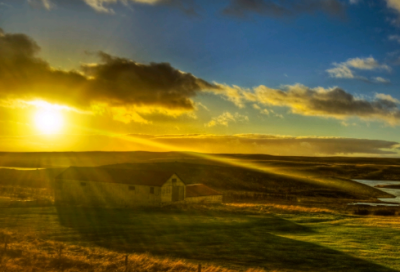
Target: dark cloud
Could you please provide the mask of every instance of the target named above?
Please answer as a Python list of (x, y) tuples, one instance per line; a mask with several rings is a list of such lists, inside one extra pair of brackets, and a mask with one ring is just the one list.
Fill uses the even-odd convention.
[(222, 11), (222, 14), (240, 17), (245, 17), (249, 14), (255, 14), (272, 17), (291, 17), (303, 14), (310, 14), (318, 12), (323, 12), (331, 15), (340, 16), (344, 15), (344, 6), (340, 1), (336, 0), (230, 0), (230, 4)]
[(256, 92), (260, 100), (264, 103), (268, 103), (281, 106), (289, 106), (295, 114), (311, 115), (341, 118), (353, 117), (382, 119), (391, 123), (398, 123), (400, 120), (400, 110), (398, 106), (399, 101), (388, 95), (379, 94), (371, 101), (361, 98), (356, 98), (351, 94), (340, 88), (327, 89), (313, 89), (300, 85), (288, 86), (286, 90), (274, 90), (259, 86)]
[(4, 99), (8, 98), (12, 99), (16, 98), (25, 99), (42, 98), (51, 101), (63, 102), (69, 104), (75, 102), (70, 99), (77, 95), (84, 86), (87, 80), (84, 76), (75, 71), (65, 71), (54, 69), (45, 61), (37, 57), (40, 47), (30, 38), (23, 34), (8, 34), (0, 29), (0, 98)]
[(137, 63), (133, 61), (122, 58), (114, 57), (100, 51), (99, 55), (102, 61), (100, 64), (83, 66), (83, 70), (86, 75), (92, 76), (96, 79), (89, 82), (89, 90), (97, 90), (96, 94), (103, 100), (107, 100), (110, 104), (134, 104), (155, 105), (170, 108), (174, 108), (193, 109), (193, 103), (190, 98), (194, 96), (201, 90), (217, 88), (216, 86), (196, 77), (189, 73), (182, 72), (174, 68), (169, 63), (151, 63), (147, 65)]
[(303, 156), (334, 155), (354, 155), (358, 154), (385, 155), (398, 154), (399, 143), (392, 141), (331, 137), (302, 137), (282, 136), (255, 134), (229, 135), (214, 135), (200, 134), (198, 135), (161, 135), (157, 136), (145, 135), (130, 135), (137, 138), (144, 138), (147, 140), (172, 146), (184, 150), (211, 153), (255, 153), (277, 155), (296, 155)]
[(26, 100), (41, 99), (51, 102), (82, 108), (86, 108), (95, 103), (104, 103), (110, 106), (146, 106), (159, 107), (167, 109), (189, 111), (194, 109), (192, 98), (199, 92), (206, 89), (214, 89), (218, 87), (192, 75), (178, 70), (167, 63), (159, 63), (141, 64), (124, 58), (114, 57), (102, 52), (98, 53), (101, 61), (99, 63), (82, 65), (79, 71), (66, 71), (53, 68), (44, 60), (38, 57), (40, 47), (28, 36), (21, 34), (8, 34), (0, 29), (0, 99), (22, 99)]
[(365, 119), (375, 119), (382, 120), (394, 125), (400, 123), (400, 109), (399, 107), (400, 101), (389, 95), (383, 94), (378, 94), (371, 100), (355, 96), (338, 87), (330, 89), (318, 88), (312, 88), (299, 84), (288, 86), (282, 89), (273, 89), (263, 85), (256, 87), (251, 90), (245, 89), (235, 86), (230, 86), (219, 84), (220, 89), (212, 91), (225, 97), (242, 108), (245, 102), (257, 103), (267, 105), (285, 107), (289, 107), (293, 113), (309, 116), (313, 116), (330, 117), (340, 119), (345, 119), (351, 117), (357, 117)]

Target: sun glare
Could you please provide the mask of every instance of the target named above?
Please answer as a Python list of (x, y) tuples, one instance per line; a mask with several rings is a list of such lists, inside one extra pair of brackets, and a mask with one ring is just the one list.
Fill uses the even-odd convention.
[(45, 134), (53, 134), (59, 132), (63, 126), (63, 117), (60, 111), (56, 109), (50, 109), (52, 108), (48, 109), (38, 109), (36, 113), (35, 112), (34, 120), (36, 128), (42, 133)]

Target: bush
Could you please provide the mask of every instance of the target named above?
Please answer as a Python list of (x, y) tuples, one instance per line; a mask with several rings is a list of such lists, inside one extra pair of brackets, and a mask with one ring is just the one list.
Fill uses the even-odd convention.
[(352, 212), (356, 215), (369, 215), (370, 213), (371, 212), (367, 209), (357, 209)]
[(394, 216), (396, 213), (397, 212), (393, 209), (379, 209), (381, 210), (376, 210), (374, 211), (374, 215), (389, 216)]

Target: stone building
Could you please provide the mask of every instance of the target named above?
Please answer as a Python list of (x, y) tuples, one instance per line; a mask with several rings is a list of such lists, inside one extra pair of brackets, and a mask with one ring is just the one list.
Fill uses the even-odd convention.
[(162, 171), (146, 171), (131, 169), (120, 169), (104, 167), (70, 167), (55, 178), (55, 199), (57, 204), (62, 204), (97, 207), (124, 207), (147, 206), (159, 206), (170, 203), (182, 201), (193, 202), (222, 203), (222, 194), (202, 184), (186, 185), (184, 181), (174, 172)]

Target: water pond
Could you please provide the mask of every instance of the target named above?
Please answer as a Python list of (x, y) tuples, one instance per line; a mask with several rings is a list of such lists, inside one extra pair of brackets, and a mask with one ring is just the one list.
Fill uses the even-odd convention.
[[(396, 196), (395, 198), (379, 198), (382, 202), (399, 203), (399, 204), (387, 204), (379, 203), (379, 205), (391, 206), (396, 205), (396, 206), (400, 205), (400, 193), (400, 189), (384, 188), (376, 188), (380, 190)], [(378, 180), (365, 180), (356, 179), (352, 180), (369, 186), (374, 187), (377, 185), (400, 185), (400, 181), (396, 181)], [(375, 206), (378, 204), (376, 203), (352, 203), (349, 205), (358, 205), (362, 204)]]

